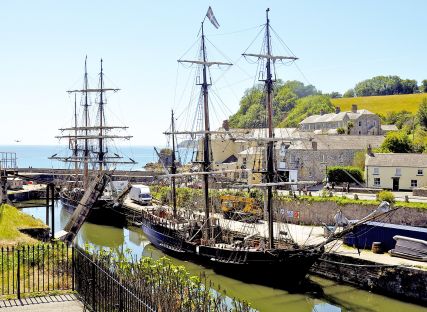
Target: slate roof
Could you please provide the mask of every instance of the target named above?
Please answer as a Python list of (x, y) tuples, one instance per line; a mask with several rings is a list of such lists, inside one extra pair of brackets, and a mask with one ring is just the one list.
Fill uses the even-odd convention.
[[(362, 150), (367, 149), (369, 144), (373, 148), (379, 147), (381, 145), (385, 138), (384, 136), (364, 135), (365, 136), (359, 135), (315, 135), (310, 136), (312, 137), (312, 141), (317, 142), (317, 150)], [(305, 140), (298, 140), (292, 142), (289, 148), (290, 149), (312, 150), (312, 142)]]
[(347, 116), (350, 120), (354, 120), (358, 119), (361, 115), (373, 115), (375, 114), (365, 109), (361, 109), (363, 110), (357, 110), (357, 114), (350, 111), (349, 112), (331, 113), (320, 115), (312, 115), (306, 118), (302, 121), (299, 123), (301, 124), (322, 123), (343, 121)]
[(366, 166), (389, 167), (406, 167), (423, 168), (427, 168), (427, 154), (405, 153), (375, 153), (374, 156), (367, 155), (365, 160)]
[(381, 130), (386, 131), (397, 131), (398, 129), (396, 125), (381, 125)]

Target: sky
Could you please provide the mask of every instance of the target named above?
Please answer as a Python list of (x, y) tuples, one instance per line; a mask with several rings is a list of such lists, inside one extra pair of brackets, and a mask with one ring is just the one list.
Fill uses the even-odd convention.
[[(197, 0), (177, 1), (134, 1), (84, 0), (64, 1), (53, 0), (25, 1), (1, 1), (0, 20), (1, 45), (0, 50), (0, 110), (1, 121), (0, 144), (57, 144), (58, 128), (71, 125), (74, 99), (65, 91), (81, 87), (83, 83), (83, 67), (86, 54), (91, 86), (96, 87), (99, 61), (103, 57), (107, 85), (122, 90), (109, 96), (107, 105), (111, 123), (129, 126), (128, 134), (133, 135), (130, 145), (163, 145), (166, 141), (163, 133), (170, 125), (170, 110), (175, 108), (179, 127), (187, 126), (197, 103), (197, 98), (191, 90), (193, 68), (178, 65), (177, 58), (192, 59), (196, 54), (196, 39), (207, 8), (211, 6), (220, 26), (217, 30), (210, 23), (205, 23), (210, 60), (228, 61), (234, 64), (230, 69), (212, 68), (212, 128), (218, 127), (222, 121), (237, 110), (244, 91), (254, 85), (257, 67), (240, 56), (244, 52), (259, 53), (261, 41), (254, 40), (265, 22), (265, 9), (269, 6), (271, 23), (274, 30), (299, 59), (294, 66), (278, 66), (277, 75), (284, 80), (297, 80), (311, 84), (323, 92), (337, 91), (343, 93), (360, 81), (378, 75), (395, 75), (419, 81), (427, 78), (427, 63), (425, 59), (427, 44), (425, 37), (427, 1), (368, 0), (348, 1), (337, 0), (263, 1), (238, 0), (230, 1)], [(280, 41), (273, 42), (274, 51), (286, 51)]]

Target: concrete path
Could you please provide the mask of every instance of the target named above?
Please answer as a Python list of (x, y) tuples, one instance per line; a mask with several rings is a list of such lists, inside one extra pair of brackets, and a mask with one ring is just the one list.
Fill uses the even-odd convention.
[(10, 312), (15, 311), (48, 312), (80, 312), (84, 311), (83, 304), (77, 299), (75, 295), (69, 294), (71, 295), (64, 295), (41, 297), (31, 298), (8, 300), (0, 301), (0, 311)]

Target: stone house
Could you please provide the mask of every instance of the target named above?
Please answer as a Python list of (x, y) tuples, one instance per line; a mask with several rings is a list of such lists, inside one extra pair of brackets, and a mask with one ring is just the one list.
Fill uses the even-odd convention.
[(384, 140), (384, 136), (375, 136), (371, 135), (361, 136), (333, 135), (312, 135), (309, 140), (300, 140), (294, 141), (288, 144), (281, 144), (277, 154), (278, 170), (284, 177), (289, 177), (289, 180), (302, 181), (315, 181), (320, 182), (325, 179), (327, 167), (334, 166), (347, 166), (352, 165), (356, 153), (366, 150), (370, 146), (374, 148), (380, 146)]
[(341, 112), (339, 107), (336, 107), (335, 113), (313, 115), (306, 118), (300, 122), (300, 131), (307, 131), (317, 133), (332, 134), (336, 134), (338, 128), (343, 128), (346, 132), (350, 129), (350, 135), (378, 135), (382, 134), (381, 127), (381, 122), (379, 116), (365, 109), (359, 110), (357, 109), (357, 105), (352, 105), (352, 110), (347, 112)]
[(403, 153), (367, 153), (365, 160), (365, 179), (367, 187), (388, 189), (396, 191), (403, 190), (412, 190), (416, 188), (427, 186), (427, 154)]

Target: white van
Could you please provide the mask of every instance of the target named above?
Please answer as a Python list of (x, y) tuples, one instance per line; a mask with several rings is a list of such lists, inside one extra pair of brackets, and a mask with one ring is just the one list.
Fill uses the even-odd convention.
[(145, 185), (133, 185), (129, 193), (129, 198), (133, 201), (137, 203), (147, 205), (151, 205), (152, 198), (149, 187)]

